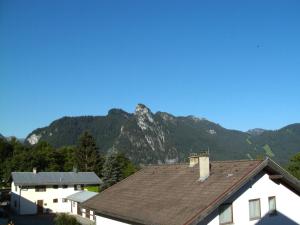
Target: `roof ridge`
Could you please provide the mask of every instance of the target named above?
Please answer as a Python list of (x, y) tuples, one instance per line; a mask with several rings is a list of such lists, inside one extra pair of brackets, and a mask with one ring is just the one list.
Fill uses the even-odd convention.
[(156, 167), (171, 166), (176, 166), (189, 165), (189, 163), (174, 163), (172, 164), (151, 164), (145, 165), (141, 168), (154, 167), (155, 166)]
[[(256, 160), (247, 159), (238, 159), (236, 160), (212, 160), (209, 162), (214, 163), (218, 163), (222, 162), (223, 163), (240, 162), (261, 162), (265, 160), (255, 159)], [(152, 167), (156, 166), (154, 167), (172, 166), (176, 166), (189, 165), (188, 161), (183, 163), (174, 163), (170, 164), (164, 163), (166, 164), (148, 164), (143, 166), (142, 168)]]
[(220, 162), (224, 163), (235, 162), (262, 162), (265, 160), (254, 159), (256, 160), (246, 159), (240, 159), (236, 160), (215, 160), (210, 162)]

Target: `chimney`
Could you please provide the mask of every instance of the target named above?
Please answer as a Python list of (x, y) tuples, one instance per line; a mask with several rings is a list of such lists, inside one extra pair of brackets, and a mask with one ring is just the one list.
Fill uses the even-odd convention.
[(35, 167), (33, 167), (33, 173), (36, 174), (37, 172), (37, 168)]
[(191, 153), (189, 159), (189, 167), (193, 167), (195, 165), (199, 163), (199, 157), (197, 153)]
[(210, 169), (209, 154), (208, 152), (204, 152), (199, 154), (199, 171), (200, 175), (199, 180), (202, 181), (206, 180), (209, 177), (210, 173)]
[(189, 164), (190, 167), (192, 167), (196, 165), (197, 164), (199, 164), (199, 181), (203, 181), (207, 179), (209, 177), (210, 173), (210, 166), (209, 157), (209, 153), (210, 152), (206, 151), (198, 154), (192, 153), (189, 158), (190, 163)]

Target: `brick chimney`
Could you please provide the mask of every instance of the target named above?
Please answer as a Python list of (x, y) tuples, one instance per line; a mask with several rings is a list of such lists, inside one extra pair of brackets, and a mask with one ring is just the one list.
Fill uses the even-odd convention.
[(199, 181), (203, 181), (207, 179), (209, 177), (210, 173), (210, 169), (209, 154), (208, 152), (201, 152), (203, 153), (195, 154), (191, 154), (189, 158), (190, 161), (189, 166), (192, 167), (196, 165), (197, 164), (199, 164)]

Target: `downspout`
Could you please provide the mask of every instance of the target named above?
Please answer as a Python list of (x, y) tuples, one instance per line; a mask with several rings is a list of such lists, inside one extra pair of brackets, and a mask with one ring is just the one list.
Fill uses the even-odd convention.
[(19, 215), (21, 215), (21, 192), (22, 186), (19, 186), (20, 191), (19, 192), (19, 203), (18, 201), (19, 205), (18, 209), (19, 211)]

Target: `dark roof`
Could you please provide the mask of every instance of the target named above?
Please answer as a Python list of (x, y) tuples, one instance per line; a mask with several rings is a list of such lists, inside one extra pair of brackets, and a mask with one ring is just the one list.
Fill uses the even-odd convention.
[(288, 174), (275, 163), (268, 159), (263, 161), (255, 160), (249, 161), (219, 161), (211, 162), (211, 172), (209, 177), (203, 182), (199, 181), (199, 166), (189, 167), (187, 164), (173, 165), (149, 166), (142, 169), (138, 172), (83, 203), (83, 207), (93, 209), (97, 214), (122, 221), (126, 221), (132, 224), (163, 225), (172, 225), (197, 224), (233, 194), (251, 178), (256, 175), (268, 166), (271, 174), (283, 174), (283, 179), (300, 194), (300, 188), (299, 181)]
[(92, 197), (93, 197), (99, 193), (87, 191), (80, 191), (78, 192), (73, 194), (67, 197), (68, 200), (70, 200), (81, 203), (85, 201), (86, 201)]
[(40, 172), (36, 173), (30, 172), (12, 172), (12, 176), (13, 182), (17, 185), (29, 186), (32, 185), (63, 185), (84, 184), (101, 184), (102, 182), (98, 176), (93, 172)]

